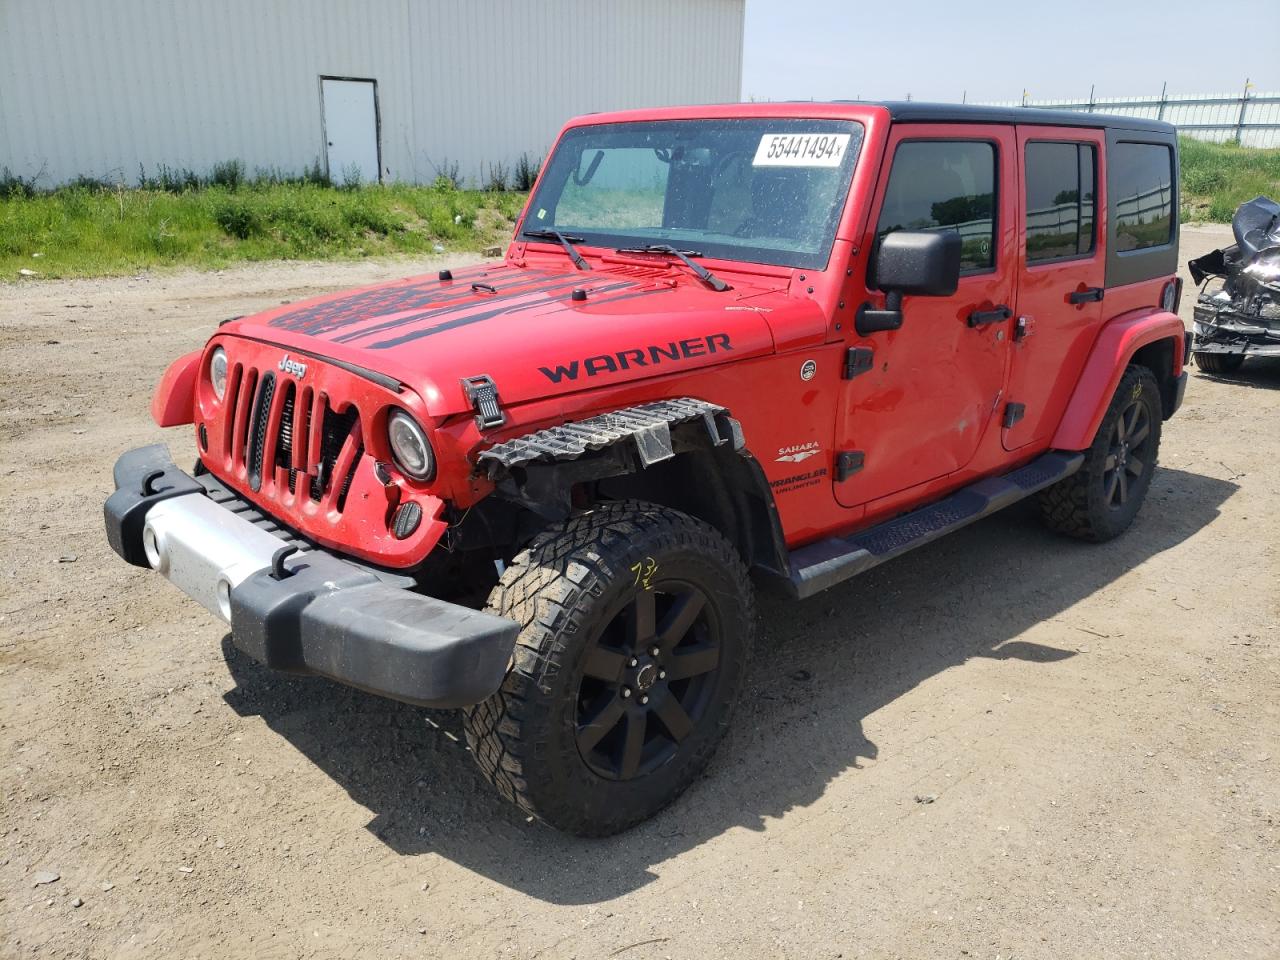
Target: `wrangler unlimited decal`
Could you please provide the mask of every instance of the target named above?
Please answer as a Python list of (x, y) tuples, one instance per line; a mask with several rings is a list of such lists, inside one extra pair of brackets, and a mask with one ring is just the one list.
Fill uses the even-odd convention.
[(539, 367), (540, 371), (553, 383), (559, 383), (564, 380), (577, 380), (581, 374), (592, 377), (602, 373), (611, 373), (636, 367), (655, 366), (665, 361), (674, 361), (732, 350), (730, 334), (719, 333), (701, 337), (690, 338), (661, 345), (652, 345), (573, 360), (553, 368)]

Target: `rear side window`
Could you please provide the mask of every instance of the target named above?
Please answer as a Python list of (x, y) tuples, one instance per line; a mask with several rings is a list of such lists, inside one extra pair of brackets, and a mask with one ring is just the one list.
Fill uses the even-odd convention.
[(988, 141), (952, 141), (909, 141), (901, 143), (896, 150), (877, 228), (877, 240), (896, 230), (956, 231), (962, 240), (961, 272), (976, 272), (994, 267), (995, 231), (995, 149)]
[(1079, 257), (1090, 254), (1094, 248), (1095, 224), (1095, 149), (1092, 144), (1056, 142), (1028, 142), (1025, 155), (1026, 205), (1026, 257), (1028, 264)]
[(1120, 252), (1164, 245), (1171, 242), (1173, 222), (1173, 157), (1171, 149), (1165, 145), (1121, 141), (1109, 153), (1109, 178), (1115, 221), (1115, 248)]

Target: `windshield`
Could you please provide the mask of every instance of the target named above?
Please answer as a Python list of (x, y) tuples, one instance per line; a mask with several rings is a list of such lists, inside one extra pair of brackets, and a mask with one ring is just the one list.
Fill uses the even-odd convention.
[(825, 268), (863, 136), (863, 127), (854, 121), (788, 119), (707, 119), (599, 124), (572, 128), (563, 135), (531, 199), (523, 230), (555, 229), (596, 247), (634, 247), (650, 243), (665, 243), (710, 257), (806, 268)]

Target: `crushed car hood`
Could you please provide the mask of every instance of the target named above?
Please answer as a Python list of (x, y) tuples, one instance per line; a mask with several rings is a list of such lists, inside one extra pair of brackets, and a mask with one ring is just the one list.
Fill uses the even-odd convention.
[(1272, 250), (1280, 249), (1280, 205), (1263, 195), (1240, 205), (1233, 217), (1232, 226), (1236, 241), (1246, 261)]
[(444, 416), (471, 409), (460, 380), (488, 374), (495, 382), (505, 405), (739, 360), (771, 352), (775, 347), (771, 324), (786, 319), (793, 330), (801, 314), (806, 327), (822, 323), (820, 308), (812, 301), (787, 297), (783, 278), (766, 277), (744, 283), (735, 278), (733, 291), (718, 293), (668, 268), (619, 264), (585, 273), (566, 265), (540, 270), (508, 263), (458, 270), (451, 278), (417, 277), (286, 305), (223, 325), (219, 333), (246, 337), (393, 377), (418, 392), (433, 415)]

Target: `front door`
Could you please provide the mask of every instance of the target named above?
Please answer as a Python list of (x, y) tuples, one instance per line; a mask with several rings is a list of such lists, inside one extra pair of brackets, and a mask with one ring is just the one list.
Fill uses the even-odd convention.
[[(1016, 263), (1016, 168), (1012, 126), (902, 125), (892, 129), (886, 155), (892, 158), (878, 183), (870, 219), (871, 264), (880, 238), (895, 230), (957, 231), (962, 237), (962, 272), (956, 293), (946, 297), (905, 296), (902, 328), (861, 338), (851, 329), (848, 345), (871, 351), (870, 367), (846, 381), (837, 434), (837, 451), (852, 451), (862, 467), (834, 484), (839, 503), (851, 508), (952, 473), (968, 464), (1000, 409), (1009, 341)], [(884, 297), (872, 290), (877, 306)]]
[(1003, 445), (1010, 450), (1048, 439), (1062, 418), (1071, 391), (1085, 363), (1103, 313), (1104, 251), (1098, 237), (1097, 211), (1101, 209), (1100, 186), (1106, 182), (1103, 168), (1104, 144), (1102, 131), (1021, 126), (1017, 128), (1018, 149), (1023, 157), (1025, 210), (1020, 228), (1020, 247), (1025, 263), (1018, 289), (1007, 399), (1020, 410), (1020, 418), (1003, 431)]
[(321, 78), (323, 119), (328, 175), (333, 184), (380, 183), (380, 171), (376, 87), (376, 82), (372, 80)]

